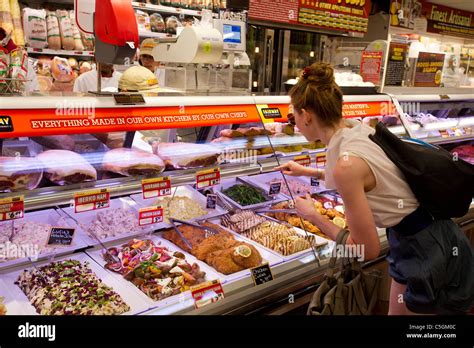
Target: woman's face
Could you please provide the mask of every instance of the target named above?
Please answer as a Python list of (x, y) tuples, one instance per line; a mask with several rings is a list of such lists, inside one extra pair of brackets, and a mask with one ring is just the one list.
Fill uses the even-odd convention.
[(316, 117), (312, 113), (305, 110), (305, 109), (298, 111), (296, 108), (292, 107), (295, 121), (297, 127), (303, 135), (309, 142), (313, 142), (319, 140), (320, 138), (319, 132), (319, 128), (316, 123)]

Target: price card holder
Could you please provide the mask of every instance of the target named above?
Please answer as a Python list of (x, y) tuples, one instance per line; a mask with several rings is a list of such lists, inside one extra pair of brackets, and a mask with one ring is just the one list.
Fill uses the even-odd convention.
[(47, 247), (64, 247), (71, 246), (73, 242), (75, 235), (75, 229), (73, 228), (55, 227), (51, 227), (47, 241)]
[(319, 168), (324, 168), (326, 165), (326, 152), (322, 153), (317, 153), (316, 156), (316, 167)]
[(220, 184), (221, 175), (220, 173), (220, 169), (218, 168), (213, 168), (215, 169), (206, 170), (198, 172), (197, 171), (196, 178), (196, 188), (199, 190), (208, 187), (216, 186)]
[(217, 195), (213, 194), (209, 194), (207, 195), (207, 199), (206, 208), (209, 209), (216, 209), (217, 201)]
[(0, 199), (0, 221), (9, 221), (18, 219), (22, 219), (24, 216), (24, 196), (15, 196), (17, 197), (12, 197)]
[(279, 194), (281, 192), (281, 188), (282, 184), (281, 182), (277, 182), (270, 184), (269, 193), (270, 196), (274, 196)]
[(221, 284), (219, 280), (216, 280), (208, 282), (190, 288), (194, 302), (196, 309), (201, 308), (212, 303), (214, 303), (224, 299), (224, 291)]
[(251, 273), (255, 286), (261, 285), (271, 281), (274, 279), (270, 266), (268, 263), (264, 264), (251, 269)]
[(142, 190), (143, 198), (146, 199), (155, 198), (164, 196), (171, 195), (171, 182), (170, 177), (160, 177), (158, 178), (148, 179), (142, 180)]
[(311, 177), (311, 186), (314, 187), (320, 187), (320, 182), (317, 178), (313, 177)]
[(101, 189), (99, 190), (94, 190), (76, 194), (74, 199), (75, 213), (79, 213), (101, 209), (108, 208), (110, 207), (110, 194), (108, 189)]
[(163, 208), (160, 206), (151, 206), (153, 207), (141, 208), (139, 211), (139, 226), (145, 226), (157, 224), (163, 222), (164, 216)]
[(311, 165), (311, 157), (308, 153), (307, 155), (303, 155), (297, 156), (294, 157), (294, 162), (295, 162), (301, 165), (308, 167)]

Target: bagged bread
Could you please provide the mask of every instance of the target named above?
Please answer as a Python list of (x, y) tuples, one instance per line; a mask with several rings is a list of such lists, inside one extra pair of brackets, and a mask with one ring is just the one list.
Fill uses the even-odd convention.
[(61, 38), (59, 25), (59, 21), (57, 15), (55, 11), (47, 11), (46, 16), (47, 27), (48, 47), (51, 49), (56, 50), (60, 50), (62, 46), (61, 43)]
[(26, 44), (31, 47), (41, 49), (46, 48), (48, 43), (47, 40), (46, 10), (39, 10), (28, 8), (23, 8), (23, 26), (25, 33)]
[(89, 164), (82, 156), (74, 152), (65, 150), (48, 150), (38, 155), (37, 158), (42, 164), (44, 168), (44, 176), (54, 183), (60, 185), (75, 184), (88, 181), (93, 181), (97, 179), (97, 173), (94, 167)]
[(28, 56), (26, 51), (24, 48), (18, 47), (18, 48), (10, 52), (9, 67), (9, 74), (10, 78), (14, 79), (11, 83), (11, 88), (16, 92), (22, 93), (25, 90), (28, 71)]
[(161, 173), (165, 168), (165, 164), (161, 158), (153, 154), (140, 150), (122, 148), (118, 148), (107, 152), (104, 156), (103, 161), (103, 168), (104, 170), (127, 176), (146, 175), (156, 175)]
[(85, 50), (89, 51), (93, 51), (95, 47), (95, 39), (93, 35), (92, 34), (88, 34), (81, 31), (80, 33), (83, 45), (84, 45)]
[(18, 0), (9, 0), (13, 26), (13, 36), (12, 36), (14, 43), (18, 46), (25, 46), (25, 43), (24, 34), (21, 16), (21, 12)]
[(154, 14), (150, 15), (150, 20), (151, 30), (154, 32), (165, 32), (166, 26), (163, 17), (158, 13), (152, 13)]
[(69, 16), (69, 12), (66, 10), (57, 10), (57, 15), (59, 22), (62, 46), (64, 50), (74, 50), (75, 46), (73, 34), (73, 29), (70, 17)]
[(9, 63), (10, 55), (5, 52), (1, 50), (0, 51), (0, 91), (1, 91), (6, 88), (6, 83), (7, 83), (5, 79), (2, 80), (2, 78), (8, 78), (9, 74)]
[(146, 12), (139, 10), (137, 10), (136, 13), (136, 17), (139, 31), (151, 31), (150, 16)]
[(73, 33), (73, 35), (75, 50), (79, 51), (83, 51), (86, 49), (85, 48), (82, 42), (81, 35), (79, 29), (76, 24), (75, 19), (75, 14), (74, 10), (69, 11)]
[(51, 72), (53, 77), (56, 81), (63, 82), (70, 82), (74, 79), (74, 75), (72, 70), (67, 59), (58, 57), (54, 57), (52, 63), (51, 68)]
[(165, 163), (167, 165), (177, 169), (193, 168), (216, 165), (218, 162), (219, 157), (221, 153), (219, 149), (211, 145), (204, 144), (184, 143), (153, 143), (153, 152), (158, 155)]
[(43, 176), (43, 171), (41, 163), (34, 158), (24, 157), (0, 157), (0, 191), (3, 192), (8, 191), (31, 190), (38, 186)]
[(11, 33), (14, 29), (13, 24), (13, 20), (11, 11), (10, 2), (9, 0), (0, 0), (0, 25), (6, 32), (7, 33)]

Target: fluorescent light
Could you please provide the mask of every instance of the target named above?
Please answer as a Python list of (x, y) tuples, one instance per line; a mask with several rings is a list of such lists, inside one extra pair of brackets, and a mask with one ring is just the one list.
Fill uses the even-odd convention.
[(259, 47), (255, 47), (255, 53), (259, 53), (260, 52)]
[(312, 59), (315, 55), (315, 52), (314, 51), (310, 51), (309, 57), (310, 56)]

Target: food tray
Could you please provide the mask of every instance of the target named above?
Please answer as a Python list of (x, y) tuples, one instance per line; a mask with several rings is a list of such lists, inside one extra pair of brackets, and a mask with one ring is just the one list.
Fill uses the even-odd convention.
[[(220, 226), (241, 239), (255, 246), (256, 245), (261, 249), (263, 249), (281, 258), (285, 261), (287, 261), (295, 259), (312, 252), (314, 248), (309, 248), (293, 254), (287, 256), (281, 255), (278, 251), (268, 248), (261, 244), (234, 231), (223, 226), (219, 224)], [(316, 235), (313, 236), (316, 237), (316, 249), (324, 246), (328, 244), (329, 240), (328, 240)], [(314, 235), (310, 233), (306, 233), (305, 231), (295, 227), (293, 227), (296, 232), (301, 236)], [(281, 224), (280, 222), (271, 218), (264, 216), (269, 220)]]
[[(203, 195), (188, 185), (184, 186), (180, 186), (176, 188), (172, 188), (172, 195), (167, 197), (173, 197), (184, 196), (188, 197), (199, 204), (204, 210), (207, 210), (208, 214), (194, 219), (188, 219), (191, 221), (206, 219), (215, 217), (223, 215), (228, 212), (216, 204), (216, 209), (206, 209), (207, 202), (207, 198)], [(140, 208), (145, 207), (149, 207), (155, 204), (156, 201), (166, 197), (155, 198), (149, 199), (144, 199), (142, 193), (129, 196), (137, 203)], [(171, 224), (164, 222), (159, 224), (154, 225), (156, 229), (161, 228), (167, 228), (172, 226)]]
[[(227, 179), (223, 180), (221, 184), (216, 187), (216, 191), (217, 190), (222, 193), (222, 197), (228, 201), (232, 205), (236, 208), (243, 210), (252, 210), (264, 207), (275, 204), (284, 200), (287, 200), (286, 196), (280, 194), (273, 197), (270, 197), (267, 192), (265, 192), (262, 188), (252, 184), (248, 182), (248, 177), (243, 177), (241, 178), (231, 179)], [(236, 184), (244, 184), (255, 188), (260, 190), (264, 195), (267, 199), (267, 201), (260, 203), (251, 205), (243, 206), (226, 195), (222, 191)]]
[[(207, 219), (208, 221), (217, 225), (223, 229), (232, 233), (236, 240), (248, 243), (254, 246), (259, 252), (262, 257), (262, 264), (268, 263), (272, 266), (279, 264), (283, 262), (283, 258), (279, 255), (274, 252), (270, 252), (259, 244), (253, 241), (250, 241), (238, 234), (234, 233), (220, 224), (220, 219), (216, 218), (214, 219)], [(198, 261), (201, 263), (212, 269), (218, 276), (222, 283), (224, 283), (232, 281), (246, 277), (250, 275), (250, 270), (248, 269), (237, 272), (232, 274), (226, 275), (219, 272), (211, 266), (203, 261)], [(179, 247), (171, 244), (176, 248), (183, 252)], [(168, 241), (163, 238), (159, 238), (168, 242), (169, 243), (173, 243), (170, 241)]]
[(156, 225), (153, 225), (141, 227), (138, 226), (138, 210), (139, 208), (137, 203), (128, 197), (121, 197), (123, 198), (111, 199), (110, 202), (110, 207), (108, 208), (79, 213), (75, 213), (74, 207), (62, 208), (62, 211), (74, 220), (74, 226), (83, 233), (84, 239), (88, 244), (90, 246), (94, 246), (99, 244), (97, 240), (93, 237), (88, 235), (87, 230), (88, 226), (92, 223), (97, 214), (106, 211), (112, 211), (116, 209), (121, 208), (132, 211), (134, 216), (136, 217), (136, 229), (127, 233), (113, 237), (108, 237), (100, 240), (103, 244), (112, 241), (127, 239), (131, 237), (153, 232), (156, 228)]
[[(136, 296), (129, 288), (125, 286), (114, 277), (112, 276), (87, 255), (83, 253), (79, 253), (59, 258), (54, 261), (75, 260), (82, 262), (88, 262), (91, 269), (97, 276), (104, 283), (110, 287), (121, 296), (124, 301), (131, 307), (130, 311), (123, 314), (124, 315), (132, 315), (141, 313), (149, 309), (146, 303)], [(29, 270), (33, 268), (32, 266), (25, 268), (18, 268), (9, 273), (3, 274), (1, 276), (5, 284), (10, 290), (10, 297), (9, 301), (12, 305), (12, 311), (14, 310), (23, 311), (19, 313), (13, 312), (8, 314), (15, 314), (38, 315), (35, 309), (30, 303), (27, 297), (19, 287), (14, 284), (24, 269)], [(48, 264), (48, 261), (34, 263), (37, 268)]]
[(12, 295), (11, 291), (6, 284), (1, 278), (0, 280), (0, 297), (4, 298), (3, 304), (4, 304), (7, 310), (6, 316), (7, 315), (24, 315), (28, 314), (25, 310), (24, 306), (22, 305), (21, 301), (16, 300), (14, 296)]
[[(106, 263), (102, 256), (102, 248), (96, 248), (92, 250), (87, 250), (87, 253), (101, 268), (105, 272), (111, 277), (113, 277), (125, 287), (127, 288), (130, 293), (141, 301), (145, 302), (150, 309), (165, 307), (167, 306), (186, 302), (192, 299), (190, 291), (185, 292), (178, 295), (171, 296), (159, 301), (155, 301), (149, 297), (129, 281), (123, 278), (123, 276), (118, 273), (105, 269)], [(171, 251), (177, 251), (182, 252), (185, 256), (187, 261), (191, 264), (197, 263), (202, 271), (206, 272), (206, 281), (210, 281), (219, 278), (218, 274), (210, 267), (206, 264), (198, 260), (193, 256), (189, 254), (170, 242), (157, 236), (149, 236), (145, 239), (150, 239), (155, 243), (166, 247)], [(122, 243), (112, 244), (105, 245), (108, 247), (119, 247), (127, 242), (126, 241)]]
[[(47, 210), (25, 213), (25, 216), (23, 220), (49, 224), (53, 227), (61, 227), (74, 228), (75, 226), (74, 222), (69, 217), (61, 216), (57, 210), (53, 209), (47, 209)], [(80, 230), (76, 229), (72, 245), (67, 247), (57, 247), (51, 252), (40, 253), (37, 259), (39, 260), (72, 253), (77, 250), (87, 247), (88, 244), (84, 235)], [(17, 259), (8, 261), (0, 261), (0, 269), (4, 269), (26, 264), (30, 263), (27, 257)], [(4, 222), (1, 222), (0, 225), (6, 224), (11, 225), (13, 221), (8, 221)], [(13, 223), (17, 223), (22, 220), (17, 220)]]
[[(283, 180), (283, 174), (280, 172), (273, 172), (269, 173), (244, 177), (243, 180), (261, 188), (267, 192), (269, 191), (270, 185), (267, 183), (275, 179)], [(311, 187), (310, 193), (316, 193), (326, 191), (326, 188), (323, 181), (319, 181), (319, 187), (311, 186), (311, 179), (308, 177), (295, 177), (285, 176), (287, 180), (292, 181), (296, 181), (307, 185)], [(288, 199), (292, 199), (291, 196), (281, 192), (280, 194)], [(285, 185), (284, 181), (282, 185)]]

